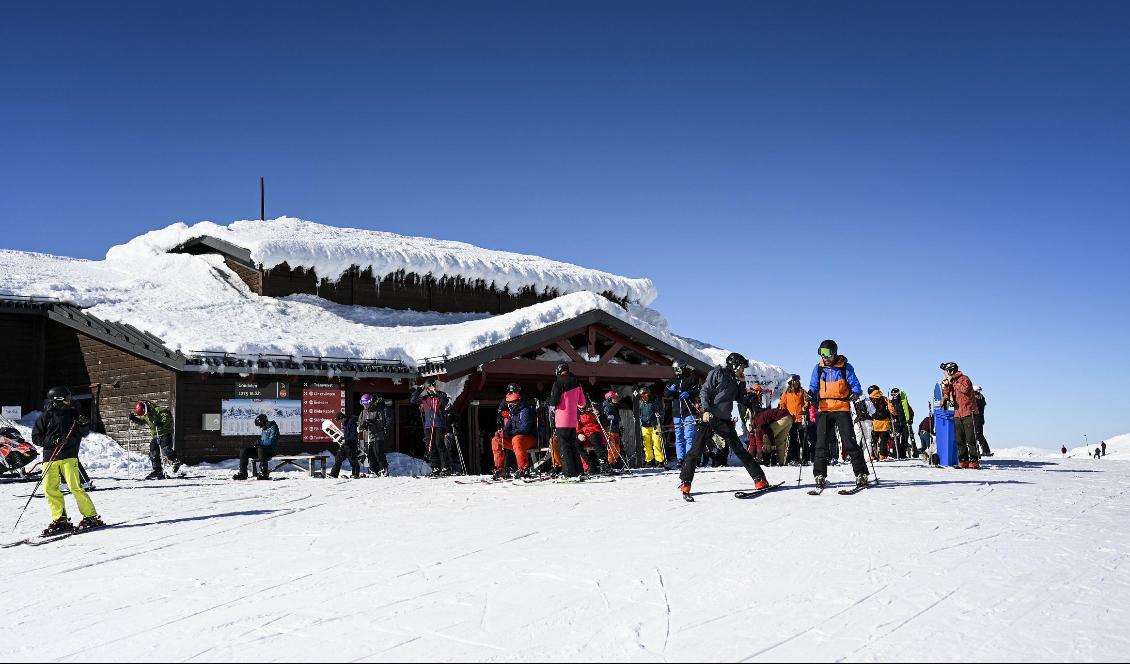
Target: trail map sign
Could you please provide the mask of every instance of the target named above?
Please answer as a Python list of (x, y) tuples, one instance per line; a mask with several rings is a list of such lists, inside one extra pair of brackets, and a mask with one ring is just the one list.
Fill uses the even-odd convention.
[(334, 388), (309, 387), (302, 390), (302, 442), (307, 443), (331, 443), (331, 439), (322, 429), (323, 420), (332, 419), (338, 411), (344, 410), (345, 404), (345, 390)]

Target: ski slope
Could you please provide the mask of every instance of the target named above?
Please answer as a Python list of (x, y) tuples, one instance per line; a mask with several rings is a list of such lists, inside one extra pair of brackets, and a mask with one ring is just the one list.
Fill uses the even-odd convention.
[[(880, 486), (848, 498), (829, 492), (814, 498), (795, 488), (796, 468), (769, 468), (770, 481), (788, 480), (787, 489), (739, 502), (730, 493), (750, 486), (741, 468), (703, 469), (695, 480), (696, 504), (679, 500), (674, 473), (644, 473), (589, 485), (489, 485), (414, 478), (316, 480), (292, 472), (273, 482), (231, 482), (227, 471), (190, 469), (189, 478), (159, 482), (101, 478), (93, 497), (106, 520), (123, 525), (39, 547), (2, 550), (6, 582), (0, 591), (9, 636), (0, 642), (2, 661), (203, 661), (630, 660), (635, 661), (1124, 660), (1130, 651), (1130, 499), (1130, 462), (1104, 459), (997, 458), (982, 472), (924, 468), (910, 461), (880, 464)], [(35, 532), (47, 523), (46, 504), (36, 499), (18, 533), (10, 530), (31, 484), (0, 484), (5, 542)], [(831, 469), (832, 481), (851, 481), (843, 466)]]

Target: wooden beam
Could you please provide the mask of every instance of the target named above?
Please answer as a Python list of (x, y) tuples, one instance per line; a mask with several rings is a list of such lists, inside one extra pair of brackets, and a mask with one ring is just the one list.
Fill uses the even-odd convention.
[(614, 342), (611, 348), (600, 357), (599, 364), (608, 364), (618, 353), (624, 346), (619, 342)]
[(596, 329), (594, 325), (589, 325), (587, 329), (587, 351), (590, 358), (594, 357), (596, 354)]
[[(675, 375), (669, 365), (602, 364), (582, 362), (571, 367), (575, 375), (580, 379), (591, 379), (598, 381), (632, 383), (636, 382), (666, 380), (670, 379)], [(556, 363), (552, 361), (516, 359), (498, 359), (485, 364), (482, 369), (496, 377), (504, 376), (515, 379), (545, 379), (553, 375)]]
[(669, 365), (671, 360), (660, 354), (647, 348), (640, 344), (618, 334), (606, 328), (601, 328), (600, 334), (601, 334), (611, 341), (620, 343), (624, 346), (635, 352), (656, 363)]
[(556, 340), (556, 345), (571, 358), (574, 363), (580, 363), (584, 364), (585, 360), (581, 358), (567, 338), (563, 337)]

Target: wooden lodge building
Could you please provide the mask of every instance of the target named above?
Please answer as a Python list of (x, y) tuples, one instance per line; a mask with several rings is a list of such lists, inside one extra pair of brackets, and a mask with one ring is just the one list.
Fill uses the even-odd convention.
[[(136, 401), (148, 399), (171, 408), (175, 416), (175, 445), (185, 462), (214, 461), (235, 457), (254, 437), (222, 434), (218, 425), (222, 401), (247, 394), (247, 389), (270, 388), (275, 396), (296, 398), (304, 389), (333, 388), (344, 390), (346, 411), (357, 412), (360, 394), (371, 393), (389, 398), (395, 404), (396, 438), (391, 450), (424, 458), (423, 431), (418, 410), (407, 401), (414, 386), (427, 376), (464, 387), (453, 405), (460, 445), (471, 472), (488, 472), (492, 467), (490, 441), (495, 429), (495, 412), (509, 382), (522, 384), (527, 398), (545, 399), (551, 386), (557, 361), (569, 360), (576, 375), (591, 386), (590, 396), (598, 401), (611, 386), (627, 397), (639, 384), (657, 385), (673, 377), (672, 362), (677, 360), (704, 376), (710, 367), (702, 360), (600, 308), (456, 357), (419, 358), (415, 369), (400, 361), (369, 358), (303, 357), (174, 351), (158, 338), (129, 325), (100, 320), (69, 303), (34, 298), (0, 297), (0, 405), (20, 405), (24, 412), (41, 409), (47, 388), (57, 384), (71, 387), (96, 428), (132, 450), (148, 451), (147, 433), (129, 425), (128, 415)], [(336, 280), (323, 279), (310, 269), (256, 265), (247, 250), (215, 238), (203, 237), (178, 245), (172, 252), (218, 255), (256, 294), (277, 297), (305, 292), (342, 304), (428, 311), (505, 313), (559, 296), (558, 292), (529, 288), (513, 293), (476, 280), (401, 273), (376, 280), (370, 271), (355, 267)], [(325, 442), (304, 442), (300, 434), (282, 436), (281, 452), (319, 452), (332, 445)], [(637, 427), (625, 426), (624, 449), (638, 448)], [(624, 410), (624, 423), (633, 422), (634, 413)], [(605, 293), (605, 297), (624, 306), (624, 300)]]

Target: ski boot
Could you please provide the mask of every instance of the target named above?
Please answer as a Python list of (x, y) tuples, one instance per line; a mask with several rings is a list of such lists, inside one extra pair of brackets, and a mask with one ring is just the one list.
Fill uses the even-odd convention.
[(158, 470), (154, 470), (143, 479), (146, 480), (160, 480), (167, 479), (163, 471)]
[(492, 481), (499, 481), (506, 480), (511, 478), (510, 472), (506, 469), (499, 469), (494, 472), (492, 476)]
[(967, 466), (970, 470), (971, 469), (979, 470), (981, 467), (978, 461), (974, 460), (975, 461), (970, 461)]
[(255, 475), (256, 480), (264, 481), (268, 481), (271, 479), (268, 471)]
[(438, 478), (442, 476), (442, 472), (441, 469), (437, 468), (433, 468), (430, 473), (430, 477), (433, 478)]
[(173, 475), (177, 475), (179, 471), (183, 464), (181, 462), (177, 461), (173, 463), (172, 468), (172, 473)]
[(815, 485), (817, 490), (821, 491), (826, 488), (826, 480), (825, 476), (815, 476), (814, 481), (815, 479)]
[(522, 480), (526, 480), (532, 478), (532, 470), (528, 467), (523, 469), (519, 469), (515, 475), (514, 474), (515, 479)]
[(965, 461), (961, 461), (958, 466), (959, 469), (965, 469), (969, 468), (969, 464)]
[(234, 480), (247, 480), (248, 476), (246, 472), (241, 471), (233, 475), (232, 478)]
[(770, 485), (766, 478), (763, 477), (755, 481), (754, 487), (755, 491), (761, 491), (766, 489), (770, 487)]
[(66, 515), (64, 515), (53, 522), (41, 533), (41, 537), (48, 537), (68, 533), (74, 531), (74, 526)]
[(99, 516), (95, 515), (90, 517), (84, 517), (77, 526), (77, 531), (84, 531), (99, 528), (107, 526)]
[(691, 484), (688, 482), (681, 482), (679, 488), (683, 499), (687, 502), (694, 502), (695, 500), (691, 494)]
[(89, 492), (94, 491), (96, 488), (92, 480), (87, 480), (86, 482), (79, 484), (84, 491)]
[(858, 489), (866, 487), (869, 485), (868, 474), (861, 474), (856, 476), (856, 488)]

